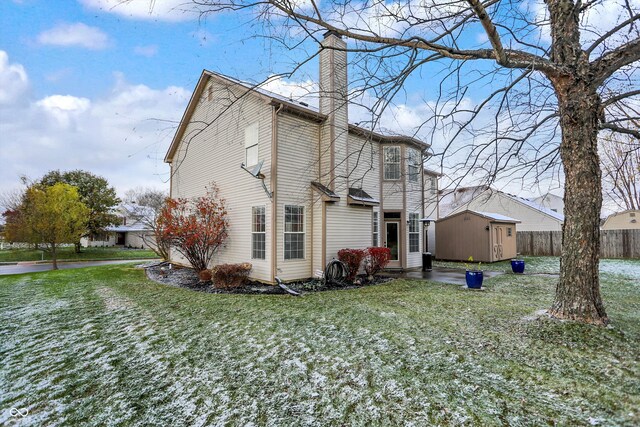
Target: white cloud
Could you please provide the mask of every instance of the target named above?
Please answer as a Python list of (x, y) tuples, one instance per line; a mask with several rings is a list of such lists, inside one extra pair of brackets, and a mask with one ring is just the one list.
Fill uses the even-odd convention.
[[(58, 169), (63, 170), (84, 169), (105, 177), (120, 193), (137, 186), (163, 187), (168, 175), (168, 168), (163, 162), (163, 157), (175, 130), (175, 121), (181, 117), (190, 95), (186, 89), (171, 86), (163, 89), (154, 89), (144, 85), (131, 84), (118, 74), (111, 93), (106, 97), (90, 99), (63, 94), (55, 94), (37, 100), (24, 95), (29, 92), (28, 86), (23, 89), (23, 96), (13, 97), (10, 103), (0, 104), (3, 166), (0, 170), (0, 193), (19, 186), (19, 176), (24, 175), (37, 179), (50, 170)], [(11, 69), (25, 70), (18, 64), (7, 65), (6, 53), (0, 50), (0, 82), (8, 81), (12, 74)], [(25, 74), (22, 81), (28, 82)], [(20, 104), (21, 99), (27, 101)]]
[(158, 46), (156, 45), (147, 45), (145, 46), (138, 46), (134, 47), (134, 52), (135, 54), (147, 57), (151, 57), (155, 56), (158, 52)]
[(19, 103), (21, 97), (24, 96), (29, 86), (27, 74), (22, 65), (18, 64), (10, 64), (8, 56), (6, 52), (0, 50), (0, 106)]
[(181, 21), (193, 19), (198, 16), (195, 5), (188, 1), (182, 0), (162, 0), (160, 1), (148, 0), (79, 0), (83, 5), (88, 8), (114, 14), (132, 19), (174, 21)]
[(290, 81), (277, 76), (271, 76), (266, 83), (261, 86), (262, 88), (298, 102), (304, 102), (318, 109), (318, 95), (319, 87), (317, 83), (309, 79), (302, 81)]
[[(592, 4), (581, 16), (581, 41), (584, 47), (588, 47), (591, 43), (607, 32), (621, 22), (629, 18), (628, 7), (636, 13), (640, 10), (640, 0), (606, 0)], [(548, 9), (543, 0), (534, 0), (530, 3), (525, 1), (522, 5), (523, 9), (531, 9), (540, 32), (541, 39), (546, 43), (551, 43), (551, 36)], [(625, 29), (609, 38), (607, 47), (611, 49), (623, 43), (626, 39), (627, 34)]]
[(64, 23), (43, 32), (38, 35), (37, 40), (40, 44), (46, 45), (63, 46), (77, 46), (95, 50), (99, 50), (104, 49), (109, 46), (110, 41), (108, 35), (98, 28), (88, 26), (82, 23), (76, 23), (70, 24)]

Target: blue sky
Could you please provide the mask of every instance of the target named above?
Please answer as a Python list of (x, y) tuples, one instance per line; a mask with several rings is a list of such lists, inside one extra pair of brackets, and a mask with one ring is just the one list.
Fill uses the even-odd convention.
[[(52, 169), (85, 169), (106, 177), (120, 193), (137, 186), (167, 188), (168, 169), (162, 161), (174, 131), (203, 68), (255, 82), (265, 79), (270, 73), (287, 70), (291, 62), (315, 52), (318, 47), (309, 42), (293, 51), (278, 50), (268, 39), (252, 37), (259, 28), (252, 27), (251, 14), (227, 14), (198, 19), (198, 15), (181, 9), (186, 0), (134, 0), (123, 4), (120, 0), (3, 0), (0, 4), (0, 145), (3, 166), (0, 170), (0, 193), (18, 187), (21, 174), (35, 179)], [(426, 67), (405, 85), (405, 100), (387, 115), (387, 128), (408, 133), (430, 113), (430, 100), (435, 99), (435, 83), (429, 76), (433, 69)], [(312, 61), (290, 82), (277, 82), (268, 87), (285, 95), (302, 94), (300, 86), (313, 84), (317, 77), (317, 61)], [(476, 45), (487, 41), (480, 32), (470, 34), (468, 41)], [(468, 92), (472, 98), (492, 88), (482, 87)], [(350, 121), (359, 122), (357, 110)]]
[(136, 185), (166, 188), (167, 169), (161, 160), (173, 133), (172, 124), (154, 119), (173, 121), (179, 120), (203, 67), (245, 78), (265, 78), (268, 65), (260, 41), (227, 37), (243, 23), (227, 15), (199, 21), (195, 15), (181, 12), (172, 6), (183, 1), (165, 0), (156, 4), (153, 14), (149, 14), (149, 0), (143, 0), (117, 6), (118, 0), (81, 0), (75, 1), (3, 0), (0, 4), (0, 142), (4, 167), (0, 170), (0, 192), (17, 187), (21, 175), (37, 178), (52, 169), (86, 169), (107, 177), (120, 193)]

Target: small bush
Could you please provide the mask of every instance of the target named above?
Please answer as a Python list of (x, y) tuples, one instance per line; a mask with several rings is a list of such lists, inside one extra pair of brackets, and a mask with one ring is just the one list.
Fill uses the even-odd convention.
[(361, 249), (342, 249), (337, 252), (338, 258), (342, 262), (347, 266), (349, 271), (347, 278), (348, 281), (353, 281), (357, 275), (360, 265), (366, 254), (366, 251)]
[(210, 282), (212, 278), (212, 274), (211, 270), (203, 270), (198, 273), (198, 274), (200, 282)]
[(251, 263), (242, 263), (240, 264), (222, 264), (215, 267), (212, 271), (213, 275), (214, 287), (219, 288), (234, 288), (243, 286), (248, 280), (249, 274), (252, 268)]
[(370, 247), (366, 249), (366, 254), (364, 262), (364, 268), (367, 275), (370, 280), (379, 272), (387, 266), (391, 258), (391, 252), (389, 248), (381, 247)]

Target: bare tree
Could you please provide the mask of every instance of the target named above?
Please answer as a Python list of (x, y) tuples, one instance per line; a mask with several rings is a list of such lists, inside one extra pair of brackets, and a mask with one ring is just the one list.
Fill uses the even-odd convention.
[(138, 187), (127, 191), (124, 196), (124, 201), (130, 209), (131, 214), (136, 222), (144, 225), (147, 229), (153, 231), (151, 236), (145, 232), (141, 233), (140, 237), (147, 247), (151, 248), (154, 252), (164, 260), (168, 260), (170, 247), (169, 243), (163, 239), (159, 229), (157, 219), (168, 197), (168, 193), (162, 190), (151, 188), (144, 188)]
[[(618, 115), (615, 109), (623, 102), (637, 105), (639, 95), (637, 62), (640, 58), (640, 6), (636, 1), (622, 0), (598, 1), (550, 0), (530, 2), (464, 0), (411, 2), (351, 1), (328, 2), (277, 0), (254, 1), (228, 0), (191, 0), (203, 14), (226, 12), (249, 13), (262, 25), (254, 25), (274, 43), (288, 49), (319, 41), (321, 33), (329, 31), (349, 40), (348, 51), (353, 51), (356, 74), (351, 100), (362, 100), (373, 114), (372, 126), (378, 126), (391, 101), (402, 93), (406, 80), (429, 73), (428, 85), (437, 87), (437, 100), (416, 132), (429, 128), (433, 139), (444, 136), (445, 146), (438, 154), (443, 159), (462, 159), (444, 172), (462, 178), (471, 173), (476, 180), (482, 174), (487, 183), (506, 178), (538, 181), (550, 173), (560, 174), (556, 166), (561, 163), (565, 187), (565, 218), (560, 278), (550, 313), (555, 317), (605, 325), (608, 320), (600, 294), (599, 277), (599, 219), (602, 202), (600, 161), (598, 153), (598, 133), (604, 130), (640, 138), (640, 131), (629, 125), (638, 115)], [(479, 102), (472, 101), (472, 93), (483, 87), (486, 98)], [(299, 69), (309, 59), (301, 59), (286, 76)]]
[[(621, 134), (609, 134), (602, 137), (600, 141), (600, 146), (602, 155), (603, 185), (604, 197), (608, 199), (620, 210), (640, 209), (640, 144), (637, 139), (631, 135)], [(622, 116), (629, 116), (629, 112), (634, 110), (631, 106), (623, 106)], [(633, 124), (635, 129), (640, 129), (640, 124), (634, 120)]]

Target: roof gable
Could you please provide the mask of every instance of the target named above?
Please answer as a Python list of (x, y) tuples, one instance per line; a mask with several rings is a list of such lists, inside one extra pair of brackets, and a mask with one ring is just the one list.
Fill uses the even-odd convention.
[[(234, 78), (210, 71), (203, 70), (181, 119), (164, 159), (164, 163), (170, 163), (183, 137), (187, 127), (203, 93), (210, 79), (213, 79), (220, 83), (244, 90), (244, 95), (259, 97), (267, 103), (281, 108), (285, 111), (320, 123), (326, 119), (327, 115), (320, 113), (318, 109), (306, 103), (292, 100), (263, 88), (258, 84), (251, 84)], [(387, 135), (372, 131), (349, 123), (349, 132), (381, 143), (406, 143), (421, 149), (429, 148), (430, 144), (413, 137), (401, 135)]]

